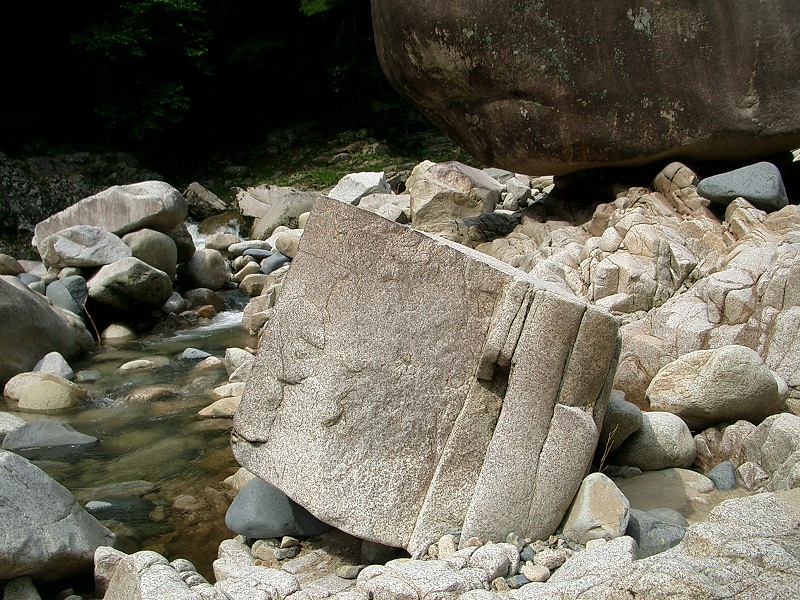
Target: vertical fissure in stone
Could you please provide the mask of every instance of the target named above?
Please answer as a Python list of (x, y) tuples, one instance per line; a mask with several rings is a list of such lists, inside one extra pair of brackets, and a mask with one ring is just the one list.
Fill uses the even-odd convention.
[(495, 366), (509, 366), (529, 311), (533, 295), (530, 282), (515, 278), (504, 291), (502, 296), (496, 307), (476, 371), (476, 378), (483, 380), (492, 380)]

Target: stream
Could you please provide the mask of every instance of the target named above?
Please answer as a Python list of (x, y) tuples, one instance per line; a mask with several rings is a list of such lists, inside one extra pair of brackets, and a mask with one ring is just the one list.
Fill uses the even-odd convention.
[[(210, 391), (228, 381), (225, 369), (196, 370), (199, 361), (180, 359), (185, 348), (198, 348), (224, 360), (226, 347), (254, 348), (257, 342), (241, 328), (241, 309), (221, 313), (195, 327), (179, 331), (149, 335), (115, 347), (101, 347), (93, 354), (70, 364), (75, 372), (89, 370), (99, 373), (97, 382), (79, 384), (90, 392), (80, 408), (58, 413), (15, 413), (29, 422), (44, 418), (57, 418), (83, 433), (97, 437), (101, 443), (91, 448), (31, 457), (33, 462), (72, 492), (78, 501), (118, 536), (117, 547), (124, 551), (155, 550), (171, 560), (180, 557), (190, 559), (202, 575), (213, 582), (212, 564), (220, 542), (235, 535), (224, 526), (224, 515), (235, 493), (222, 481), (238, 469), (229, 447), (230, 419), (201, 419), (196, 412), (213, 402)], [(118, 370), (123, 363), (142, 358), (155, 362), (154, 368), (129, 371)], [(155, 386), (162, 391), (156, 398), (136, 401), (134, 393)], [(9, 404), (4, 410), (19, 410)]]

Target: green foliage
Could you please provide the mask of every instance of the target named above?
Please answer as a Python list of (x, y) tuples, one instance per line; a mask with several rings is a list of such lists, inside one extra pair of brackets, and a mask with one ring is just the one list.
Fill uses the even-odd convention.
[(300, 0), (300, 9), (303, 14), (307, 16), (311, 16), (324, 13), (329, 11), (337, 4), (341, 2), (341, 0)]
[(73, 37), (73, 43), (85, 59), (88, 68), (95, 72), (97, 87), (97, 112), (112, 130), (124, 130), (134, 139), (143, 139), (149, 134), (162, 131), (182, 120), (192, 104), (188, 86), (196, 77), (211, 74), (207, 59), (210, 34), (205, 9), (199, 0), (136, 0), (122, 3), (108, 13), (98, 15), (102, 20), (88, 24), (83, 31)]

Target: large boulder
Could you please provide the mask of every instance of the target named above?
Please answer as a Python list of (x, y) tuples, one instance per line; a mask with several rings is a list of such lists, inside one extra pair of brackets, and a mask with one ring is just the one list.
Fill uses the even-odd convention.
[(43, 356), (52, 351), (57, 351), (69, 360), (86, 352), (94, 347), (94, 341), (81, 320), (74, 315), (55, 307), (39, 294), (22, 289), (0, 279), (0, 321), (3, 325), (3, 334), (0, 338), (0, 384), (4, 385), (10, 378), (18, 373), (30, 371)]
[(316, 201), (323, 196), (320, 192), (303, 191), (292, 188), (266, 185), (237, 191), (236, 200), (242, 215), (255, 218), (249, 236), (258, 239), (263, 239), (272, 234), (275, 228), (281, 225), (297, 228), (299, 215), (311, 210)]
[(187, 213), (187, 204), (182, 195), (172, 186), (162, 181), (146, 181), (141, 183), (119, 186), (115, 186), (82, 200), (62, 211), (42, 221), (36, 225), (34, 238), (39, 244), (48, 237), (64, 229), (78, 225), (90, 225), (100, 227), (120, 236), (132, 231), (143, 228), (150, 228), (168, 234), (186, 219)]
[(119, 237), (100, 227), (84, 225), (76, 225), (62, 230), (40, 241), (38, 247), (40, 255), (47, 266), (56, 267), (96, 267), (109, 264), (117, 260), (131, 256), (131, 251)]
[(693, 464), (696, 454), (694, 440), (689, 429), (683, 420), (670, 412), (644, 412), (642, 416), (642, 427), (626, 439), (623, 443), (609, 458), (609, 464), (636, 467), (644, 471), (655, 471), (674, 467), (687, 468)]
[(280, 298), (261, 338), (259, 350), (234, 421), (233, 451), (241, 465), (277, 487), (321, 520), (363, 538), (419, 553), (453, 527), (461, 530), (463, 538), (503, 540), (511, 532), (534, 539), (549, 536), (561, 521), (591, 462), (616, 363), (618, 326), (612, 316), (496, 260), (453, 243), (402, 226), (338, 201), (319, 199), (306, 226), (302, 245), (283, 283)]
[(699, 430), (718, 423), (745, 420), (758, 424), (768, 416), (781, 412), (785, 407), (784, 396), (785, 386), (764, 363), (758, 353), (751, 349), (740, 345), (730, 345), (712, 350), (700, 350), (684, 355), (661, 369), (652, 380), (645, 394), (652, 410), (670, 412), (681, 417), (692, 430)]
[(76, 503), (69, 491), (25, 459), (11, 452), (0, 450), (0, 550), (0, 581), (26, 575), (36, 580), (44, 581), (61, 579), (84, 572), (91, 573), (94, 552), (98, 546), (113, 545), (114, 535)]
[(129, 257), (103, 267), (87, 282), (89, 297), (99, 303), (132, 313), (160, 308), (172, 295), (172, 281), (166, 273), (147, 264), (137, 258)]
[[(716, 0), (638, 5), (622, 0), (599, 3), (579, 1), (463, 0), (435, 3), (419, 0), (371, 0), (378, 55), (384, 72), (395, 87), (457, 142), (484, 163), (527, 174), (560, 174), (593, 167), (644, 164), (677, 156), (685, 160), (740, 160), (800, 147), (800, 88), (795, 83), (800, 66), (800, 5), (794, 0), (776, 0), (754, 8), (750, 3), (723, 3)], [(690, 75), (691, 85), (681, 73)]]
[(178, 259), (177, 244), (170, 236), (164, 233), (149, 229), (141, 229), (123, 236), (122, 240), (127, 247), (129, 247), (132, 255), (153, 267), (166, 273), (173, 280), (175, 276)]
[(697, 194), (717, 204), (727, 205), (737, 198), (742, 197), (759, 209), (769, 211), (781, 209), (788, 204), (787, 195), (780, 171), (774, 164), (767, 162), (761, 162), (728, 172), (723, 173), (703, 179), (697, 187)]

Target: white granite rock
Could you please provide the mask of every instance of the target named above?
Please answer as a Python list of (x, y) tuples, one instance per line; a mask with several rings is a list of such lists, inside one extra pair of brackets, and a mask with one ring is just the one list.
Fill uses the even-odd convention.
[(583, 545), (590, 540), (599, 538), (612, 539), (624, 535), (627, 527), (630, 504), (625, 496), (609, 478), (601, 473), (592, 473), (585, 478), (564, 520), (563, 529), (564, 534), (571, 539), (575, 539)]
[(365, 539), (422, 552), (448, 530), (462, 527), (462, 542), (473, 536), (501, 540), (510, 532), (537, 539), (554, 532), (575, 493), (596, 447), (599, 421), (606, 405), (617, 345), (617, 324), (609, 315), (501, 263), (438, 238), (431, 237), (339, 202), (320, 200), (307, 223), (301, 248), (284, 282), (279, 303), (268, 323), (234, 423), (233, 451), (242, 466), (273, 483), (322, 520)]
[(643, 471), (653, 471), (674, 467), (687, 468), (693, 464), (696, 452), (693, 438), (685, 422), (676, 415), (666, 412), (644, 412), (642, 428), (627, 439), (618, 450), (609, 456), (609, 464), (638, 467)]
[(652, 410), (670, 412), (682, 418), (692, 430), (702, 429), (716, 423), (744, 420), (757, 424), (769, 416), (782, 411), (785, 406), (780, 387), (774, 375), (755, 351), (741, 345), (730, 345), (712, 350), (700, 350), (682, 356), (659, 371), (649, 385), (646, 394)]

